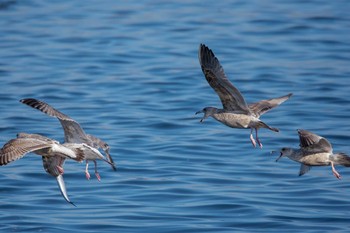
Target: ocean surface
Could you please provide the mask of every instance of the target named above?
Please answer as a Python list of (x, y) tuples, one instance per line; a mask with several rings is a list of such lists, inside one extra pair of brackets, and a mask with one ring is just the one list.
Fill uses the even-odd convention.
[[(0, 0), (0, 140), (1, 146), (20, 132), (39, 133), (63, 142), (63, 132), (58, 121), (20, 103), (20, 99), (29, 97), (43, 100), (79, 122), (87, 133), (95, 135), (108, 143), (117, 166), (115, 173), (106, 162), (98, 161), (101, 182), (94, 177), (92, 162), (90, 166), (91, 180), (86, 180), (84, 172), (85, 164), (67, 161), (64, 175), (69, 197), (78, 207), (68, 204), (61, 195), (54, 178), (45, 173), (40, 156), (31, 154), (0, 168), (0, 232), (11, 232), (218, 232), (350, 232), (350, 168), (337, 167), (343, 179), (338, 181), (332, 174), (330, 167), (314, 167), (309, 173), (299, 177), (299, 164), (285, 158), (276, 163), (277, 155), (269, 152), (285, 147), (299, 147), (297, 129), (306, 129), (325, 137), (333, 144), (334, 151), (350, 153), (349, 141), (350, 137), (350, 2), (346, 0), (332, 1), (266, 0), (240, 1), (180, 0), (175, 2), (163, 1), (91, 1)], [(279, 133), (263, 129), (258, 132), (264, 148), (253, 148), (249, 139), (250, 130), (228, 128), (211, 118), (202, 123), (195, 112), (207, 106), (221, 107), (221, 101), (205, 80), (198, 61), (198, 46), (202, 42), (214, 51), (229, 78), (249, 102), (281, 96), (293, 92), (292, 98), (261, 118), (265, 123), (280, 129)]]

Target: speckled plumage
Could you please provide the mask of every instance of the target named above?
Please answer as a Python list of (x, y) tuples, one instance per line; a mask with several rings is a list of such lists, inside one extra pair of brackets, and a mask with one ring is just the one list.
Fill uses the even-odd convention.
[(291, 97), (292, 93), (281, 97), (265, 100), (250, 104), (247, 104), (244, 98), (240, 92), (228, 79), (219, 61), (211, 50), (205, 45), (201, 44), (199, 48), (199, 60), (204, 76), (209, 84), (218, 95), (222, 103), (223, 109), (219, 109), (214, 107), (207, 107), (200, 111), (196, 112), (196, 114), (201, 113), (205, 113), (201, 121), (210, 116), (222, 123), (233, 128), (251, 128), (250, 140), (255, 148), (256, 144), (252, 134), (252, 130), (255, 129), (256, 133), (256, 139), (260, 147), (263, 147), (258, 137), (258, 128), (266, 128), (273, 131), (278, 132), (278, 129), (269, 126), (258, 118), (263, 114), (287, 100)]
[(43, 166), (46, 172), (56, 178), (59, 187), (62, 194), (66, 201), (74, 205), (69, 199), (67, 193), (65, 185), (63, 178), (63, 166), (66, 158), (69, 158), (79, 162), (85, 160), (83, 148), (83, 144), (76, 144), (70, 143), (60, 144), (59, 142), (38, 134), (17, 133), (17, 138), (9, 140), (0, 150), (0, 166), (5, 165), (16, 160), (21, 158), (25, 155), (31, 152), (42, 156)]
[(116, 168), (112, 158), (109, 152), (109, 146), (104, 142), (100, 139), (95, 137), (92, 135), (86, 134), (80, 124), (68, 116), (55, 109), (45, 102), (30, 98), (27, 99), (23, 99), (19, 101), (33, 108), (37, 109), (46, 114), (53, 117), (56, 117), (60, 122), (64, 131), (65, 139), (65, 143), (84, 143), (87, 147), (91, 147), (90, 150), (96, 149), (97, 152), (99, 148), (102, 148), (106, 154), (107, 160), (99, 153), (90, 153), (90, 156), (85, 156), (86, 162), (86, 167), (85, 171), (87, 179), (91, 178), (88, 172), (88, 161), (91, 160), (95, 163), (95, 172), (96, 176), (100, 181), (100, 177), (97, 171), (97, 166), (96, 159), (101, 159), (105, 161), (111, 165), (114, 171)]
[(339, 165), (350, 167), (350, 157), (344, 153), (333, 153), (332, 146), (328, 140), (307, 130), (300, 129), (298, 130), (300, 145), (300, 149), (285, 148), (281, 148), (280, 156), (276, 159), (276, 163), (281, 157), (285, 156), (297, 162), (301, 163), (299, 175), (303, 175), (310, 170), (312, 166), (331, 166), (333, 174), (339, 179), (341, 178), (340, 174), (336, 170), (334, 166)]

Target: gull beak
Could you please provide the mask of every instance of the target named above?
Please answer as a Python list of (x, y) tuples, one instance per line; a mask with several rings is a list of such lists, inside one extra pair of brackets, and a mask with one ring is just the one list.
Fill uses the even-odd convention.
[(280, 156), (274, 161), (277, 162), (278, 162), (279, 159), (283, 157), (283, 153), (281, 152), (280, 151)]
[(114, 162), (109, 152), (109, 150), (106, 150), (105, 153), (106, 153), (107, 161), (112, 167), (113, 170), (116, 171), (116, 167)]
[[(202, 113), (204, 113), (204, 111), (202, 110), (198, 111), (194, 114), (196, 115)], [(205, 118), (205, 114), (202, 119), (199, 121), (202, 123), (206, 117)]]

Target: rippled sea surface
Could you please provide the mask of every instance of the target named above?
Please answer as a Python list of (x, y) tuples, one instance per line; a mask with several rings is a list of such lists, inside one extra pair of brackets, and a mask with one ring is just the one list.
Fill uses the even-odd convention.
[[(66, 203), (59, 192), (55, 179), (45, 173), (39, 156), (31, 154), (0, 169), (0, 232), (271, 232), (350, 232), (350, 168), (337, 167), (343, 178), (340, 182), (332, 174), (330, 167), (316, 167), (304, 176), (298, 177), (299, 164), (284, 158), (275, 163), (276, 155), (269, 152), (285, 146), (298, 147), (297, 129), (304, 128), (326, 137), (332, 142), (334, 150), (349, 153), (350, 77), (350, 1), (273, 1), (184, 1), (97, 1), (0, 0), (0, 101), (0, 141), (2, 145), (20, 132), (39, 133), (63, 142), (63, 132), (58, 121), (20, 103), (19, 99), (31, 97), (45, 101), (79, 122), (87, 133), (93, 134), (108, 142), (118, 169), (114, 173), (108, 164), (99, 161), (100, 182), (92, 175), (91, 181), (85, 180), (84, 165), (68, 161), (65, 166), (65, 179), (69, 197), (78, 207)], [(197, 52), (200, 42), (208, 45), (219, 59), (231, 81), (240, 89), (248, 102), (295, 93), (291, 99), (261, 118), (265, 122), (280, 129), (278, 133), (262, 129), (259, 134), (265, 148), (254, 149), (249, 140), (249, 130), (228, 128), (212, 119), (199, 124), (200, 116), (193, 113), (207, 106), (221, 107), (220, 100), (205, 80), (199, 65)]]

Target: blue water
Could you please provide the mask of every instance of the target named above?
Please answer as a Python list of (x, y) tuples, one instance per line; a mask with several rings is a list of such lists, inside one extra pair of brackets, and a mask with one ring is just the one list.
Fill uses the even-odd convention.
[[(275, 163), (276, 155), (270, 155), (270, 151), (286, 146), (298, 147), (297, 128), (304, 128), (326, 137), (331, 141), (335, 151), (349, 152), (350, 78), (350, 1), (296, 1), (292, 0), (240, 1), (192, 1), (182, 0), (171, 3), (167, 1), (82, 1), (0, 0), (0, 101), (0, 140), (1, 146), (19, 132), (38, 133), (63, 141), (63, 133), (57, 120), (19, 103), (19, 99), (31, 97), (43, 100), (80, 122), (86, 132), (98, 136), (110, 144), (112, 155), (118, 166), (117, 172), (113, 172), (108, 164), (99, 161), (101, 183), (94, 177), (89, 181), (85, 180), (84, 165), (67, 161), (65, 168), (65, 180), (70, 198), (78, 207), (66, 203), (59, 192), (55, 179), (45, 173), (39, 156), (31, 154), (0, 169), (0, 232), (282, 232), (350, 232), (350, 168), (338, 167), (343, 179), (339, 181), (332, 174), (330, 167), (315, 167), (306, 175), (298, 177), (299, 165), (285, 158)], [(218, 97), (205, 80), (198, 62), (197, 52), (200, 42), (208, 45), (218, 57), (230, 79), (241, 91), (248, 102), (295, 93), (290, 100), (262, 117), (263, 121), (281, 130), (278, 134), (264, 129), (259, 132), (265, 148), (253, 149), (249, 140), (249, 130), (230, 129), (210, 118), (202, 124), (194, 113), (206, 106), (221, 106)]]

